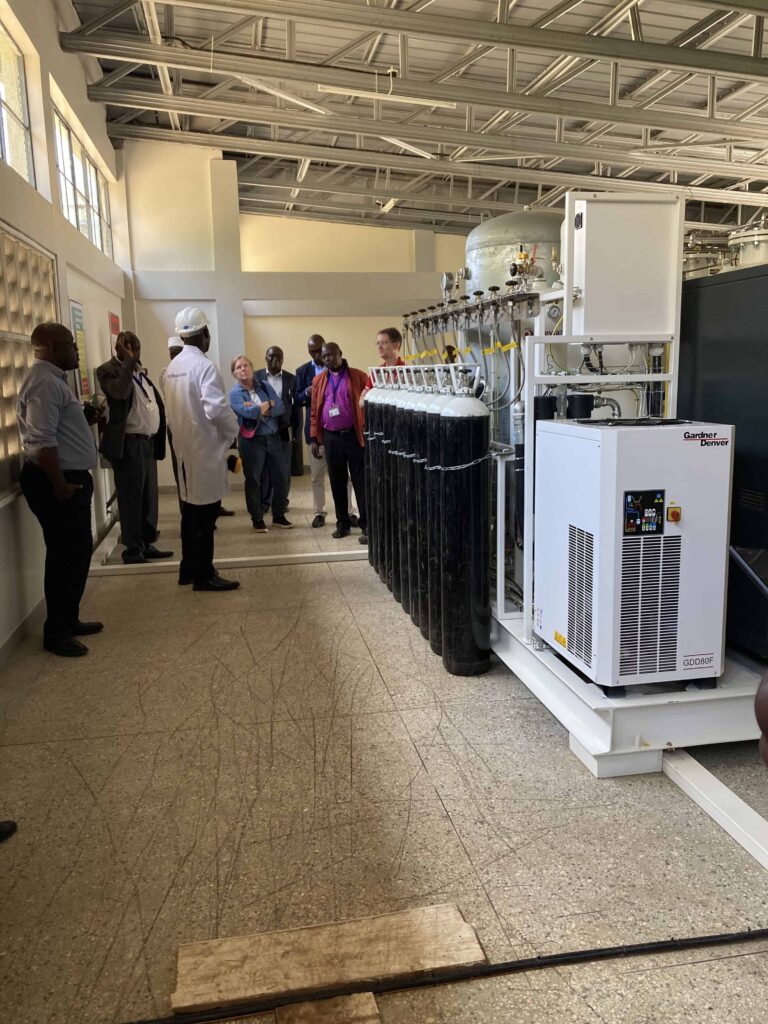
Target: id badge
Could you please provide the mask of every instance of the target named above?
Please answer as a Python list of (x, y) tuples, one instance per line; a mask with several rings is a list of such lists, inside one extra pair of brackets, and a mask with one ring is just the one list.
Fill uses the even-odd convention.
[(328, 409), (328, 413), (329, 417), (335, 417), (340, 415), (340, 411), (338, 407), (334, 406)]

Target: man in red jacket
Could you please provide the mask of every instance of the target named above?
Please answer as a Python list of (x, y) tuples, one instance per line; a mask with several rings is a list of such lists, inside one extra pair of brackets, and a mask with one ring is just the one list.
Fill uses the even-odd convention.
[(349, 536), (351, 529), (347, 489), (348, 474), (352, 482), (359, 512), (359, 521), (363, 538), (367, 538), (367, 529), (364, 474), (364, 437), (363, 433), (364, 413), (359, 399), (367, 384), (367, 375), (361, 370), (349, 367), (337, 343), (329, 342), (323, 345), (321, 356), (325, 369), (313, 379), (311, 401), (310, 438), (312, 456), (320, 459), (320, 446), (324, 445), (328, 474), (335, 506), (337, 527), (332, 536), (337, 539)]

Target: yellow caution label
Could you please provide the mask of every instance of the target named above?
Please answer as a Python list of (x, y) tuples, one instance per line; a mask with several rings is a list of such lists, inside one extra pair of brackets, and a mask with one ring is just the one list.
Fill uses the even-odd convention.
[(564, 648), (567, 648), (567, 638), (557, 631), (554, 631), (554, 640)]

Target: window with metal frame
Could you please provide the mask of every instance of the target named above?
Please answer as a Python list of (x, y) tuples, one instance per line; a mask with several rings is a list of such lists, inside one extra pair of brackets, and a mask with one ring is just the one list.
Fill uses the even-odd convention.
[(29, 116), (23, 56), (0, 22), (0, 158), (10, 166), (34, 187), (35, 181)]
[(58, 111), (54, 108), (54, 127), (61, 208), (67, 219), (109, 257), (113, 258), (111, 219), (107, 183), (103, 175), (88, 156), (81, 142)]

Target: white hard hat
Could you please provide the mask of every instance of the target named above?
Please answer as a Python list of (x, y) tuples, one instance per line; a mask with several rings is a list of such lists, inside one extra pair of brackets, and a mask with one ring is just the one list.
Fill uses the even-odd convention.
[(168, 346), (169, 350), (173, 348), (182, 347), (183, 343), (182, 339), (177, 335), (173, 335), (168, 338)]
[(183, 309), (178, 313), (175, 319), (175, 329), (176, 333), (182, 339), (198, 332), (207, 327), (209, 322), (205, 313), (199, 308), (190, 306)]

